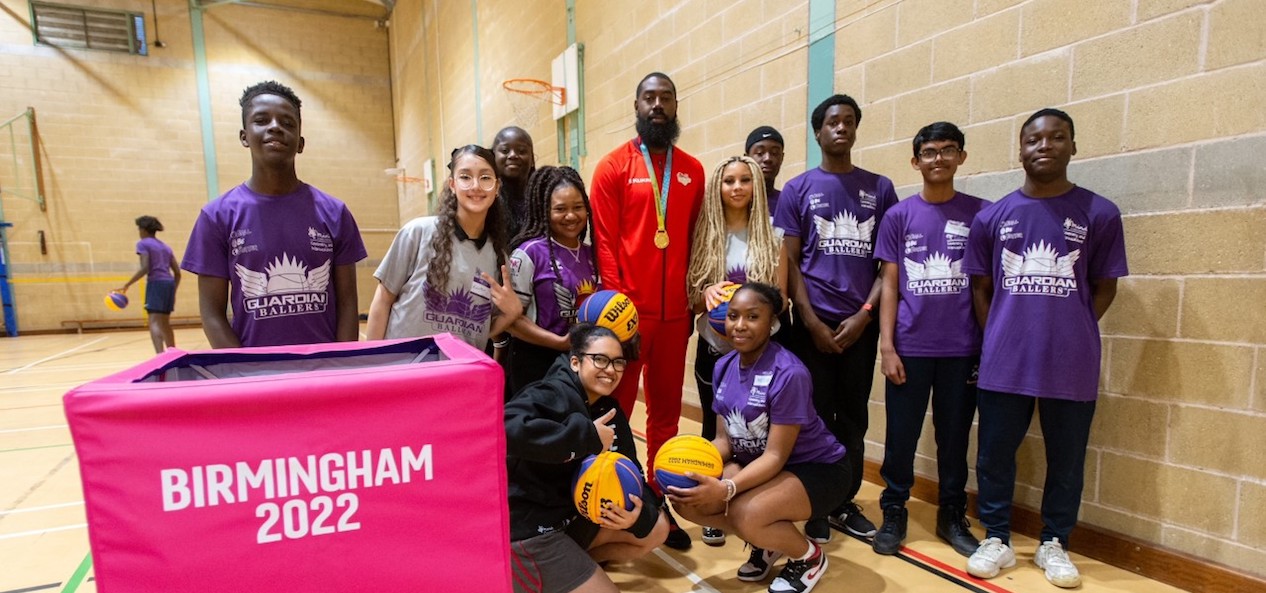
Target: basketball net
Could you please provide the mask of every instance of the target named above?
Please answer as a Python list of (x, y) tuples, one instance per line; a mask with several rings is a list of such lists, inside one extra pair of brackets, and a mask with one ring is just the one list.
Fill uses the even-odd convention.
[(520, 79), (510, 79), (503, 82), (503, 86), (515, 115), (516, 124), (524, 128), (534, 127), (540, 120), (542, 111), (550, 104), (565, 105), (565, 89), (561, 87), (556, 87), (545, 81), (536, 79)]

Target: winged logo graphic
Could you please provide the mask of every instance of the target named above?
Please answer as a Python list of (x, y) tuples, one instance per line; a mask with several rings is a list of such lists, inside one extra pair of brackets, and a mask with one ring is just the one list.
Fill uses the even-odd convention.
[(951, 261), (948, 256), (940, 253), (934, 253), (926, 258), (921, 264), (908, 258), (904, 258), (904, 266), (909, 280), (947, 279), (952, 278), (965, 278), (966, 276), (961, 270), (961, 260)]
[(283, 253), (281, 257), (276, 259), (261, 272), (254, 271), (239, 264), (235, 264), (243, 295), (249, 298), (260, 297), (272, 294), (300, 292), (326, 292), (330, 278), (331, 260), (310, 271), (304, 263)]
[(732, 440), (763, 441), (768, 438), (769, 424), (768, 412), (763, 412), (751, 421), (746, 421), (740, 409), (733, 409), (725, 417), (727, 432)]
[(874, 216), (860, 223), (851, 212), (844, 211), (839, 213), (832, 219), (827, 219), (814, 214), (814, 222), (819, 237), (823, 239), (850, 239), (867, 241), (871, 240), (875, 226), (875, 220)]
[(1021, 254), (1017, 254), (1003, 247), (1001, 258), (1001, 262), (1005, 276), (1049, 276), (1065, 278), (1075, 278), (1074, 266), (1080, 255), (1080, 249), (1074, 250), (1064, 256), (1059, 256), (1054, 247), (1048, 244), (1044, 240), (1030, 246)]

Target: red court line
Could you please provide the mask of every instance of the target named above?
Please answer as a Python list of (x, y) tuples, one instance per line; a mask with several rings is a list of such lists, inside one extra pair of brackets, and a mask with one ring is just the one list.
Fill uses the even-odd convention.
[(997, 593), (1014, 593), (1010, 590), (996, 585), (991, 582), (977, 578), (964, 571), (942, 562), (903, 545), (900, 550), (902, 554), (940, 571), (954, 576), (978, 587)]

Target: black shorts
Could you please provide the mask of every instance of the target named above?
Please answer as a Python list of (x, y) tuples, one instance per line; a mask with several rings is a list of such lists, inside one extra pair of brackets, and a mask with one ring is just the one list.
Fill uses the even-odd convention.
[(784, 466), (784, 470), (795, 476), (803, 485), (811, 504), (811, 517), (823, 517), (846, 502), (851, 488), (851, 473), (842, 456), (841, 459), (833, 463), (804, 463)]
[(574, 590), (586, 582), (599, 567), (586, 551), (564, 532), (554, 532), (511, 543), (512, 556), (511, 561), (513, 593), (535, 593), (546, 591), (553, 593), (567, 593)]
[(150, 313), (165, 314), (169, 314), (174, 310), (175, 293), (176, 289), (174, 281), (168, 280), (148, 281), (146, 285), (145, 304), (144, 309)]

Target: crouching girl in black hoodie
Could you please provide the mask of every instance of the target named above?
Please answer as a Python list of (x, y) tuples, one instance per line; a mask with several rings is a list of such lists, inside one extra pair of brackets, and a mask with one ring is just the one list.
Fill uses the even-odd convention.
[(618, 590), (596, 562), (634, 560), (662, 544), (669, 530), (650, 490), (644, 487), (641, 497), (633, 496), (634, 508), (627, 511), (618, 505), (606, 510), (600, 526), (577, 515), (571, 490), (572, 479), (584, 457), (611, 449), (629, 458), (640, 467), (630, 426), (611, 394), (618, 385), (627, 362), (620, 342), (611, 330), (583, 323), (570, 331), (571, 352), (567, 357), (560, 356), (542, 380), (529, 384), (507, 403), (505, 413), (507, 437), (513, 585), (515, 593), (613, 592)]

